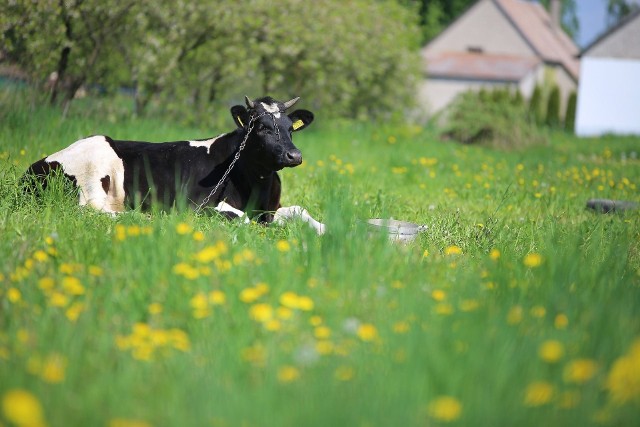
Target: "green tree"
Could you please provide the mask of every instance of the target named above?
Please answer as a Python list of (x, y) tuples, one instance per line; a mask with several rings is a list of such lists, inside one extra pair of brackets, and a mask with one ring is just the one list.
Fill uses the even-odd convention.
[[(561, 26), (566, 33), (575, 40), (579, 32), (579, 21), (577, 15), (576, 0), (560, 0), (561, 6)], [(540, 0), (540, 3), (549, 11), (551, 0)]]
[(607, 21), (608, 25), (614, 25), (623, 18), (636, 9), (640, 6), (632, 1), (628, 0), (608, 0), (607, 5)]
[(532, 93), (529, 104), (529, 114), (530, 120), (534, 123), (539, 125), (542, 124), (544, 115), (543, 108), (543, 97), (542, 88), (538, 85), (536, 85)]
[(574, 90), (569, 96), (567, 103), (567, 107), (565, 115), (565, 126), (564, 124), (565, 131), (572, 133), (575, 131), (575, 124), (577, 105), (577, 95)]
[(546, 112), (545, 123), (548, 126), (554, 128), (558, 127), (560, 123), (560, 97), (561, 99), (560, 88), (556, 85), (554, 85), (549, 95), (548, 100)]

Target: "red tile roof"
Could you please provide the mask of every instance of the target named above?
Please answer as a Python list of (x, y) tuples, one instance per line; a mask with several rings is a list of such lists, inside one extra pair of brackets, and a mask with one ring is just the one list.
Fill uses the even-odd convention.
[(564, 31), (554, 28), (549, 15), (542, 5), (536, 2), (520, 0), (493, 0), (499, 8), (503, 11), (526, 40), (544, 61), (562, 64), (567, 71), (577, 80), (579, 76), (579, 61), (577, 57), (580, 50)]
[(532, 71), (541, 63), (540, 59), (533, 57), (527, 57), (481, 53), (459, 52), (444, 52), (431, 55), (425, 57), (428, 76), (441, 77), (515, 82), (519, 81)]

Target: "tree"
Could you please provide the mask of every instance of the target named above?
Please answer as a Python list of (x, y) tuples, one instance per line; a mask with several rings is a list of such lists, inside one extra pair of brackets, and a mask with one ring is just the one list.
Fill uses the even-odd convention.
[(632, 1), (628, 0), (608, 0), (607, 9), (607, 23), (609, 26), (614, 25), (627, 15), (636, 9), (640, 6)]
[(577, 95), (575, 91), (572, 91), (568, 99), (566, 112), (565, 117), (565, 131), (570, 133), (574, 133), (575, 129), (575, 124), (577, 104)]
[(531, 96), (529, 106), (529, 117), (532, 122), (539, 125), (542, 124), (544, 114), (543, 109), (542, 88), (538, 85), (536, 85)]
[[(579, 21), (577, 17), (576, 0), (561, 0), (561, 25), (563, 29), (569, 36), (575, 40), (579, 32)], [(540, 0), (540, 3), (548, 10), (550, 10), (550, 6), (551, 0)]]
[(556, 85), (554, 85), (549, 95), (546, 113), (545, 122), (546, 125), (552, 128), (557, 128), (560, 123), (560, 88)]
[(419, 21), (423, 35), (423, 43), (428, 41), (434, 38), (469, 7), (477, 1), (475, 0), (418, 0), (418, 7)]

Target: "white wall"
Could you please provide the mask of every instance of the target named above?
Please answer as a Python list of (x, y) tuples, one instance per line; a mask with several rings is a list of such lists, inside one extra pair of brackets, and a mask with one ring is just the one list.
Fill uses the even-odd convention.
[(582, 58), (576, 122), (576, 134), (580, 136), (595, 136), (607, 133), (640, 135), (640, 61), (634, 60), (603, 58), (592, 58), (587, 56)]

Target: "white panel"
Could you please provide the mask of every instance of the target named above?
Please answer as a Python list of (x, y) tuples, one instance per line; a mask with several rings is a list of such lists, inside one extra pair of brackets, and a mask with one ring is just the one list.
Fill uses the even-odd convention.
[(579, 88), (576, 125), (576, 133), (580, 136), (595, 136), (607, 133), (622, 134), (635, 134), (640, 135), (640, 61), (584, 57), (581, 62), (581, 75)]

